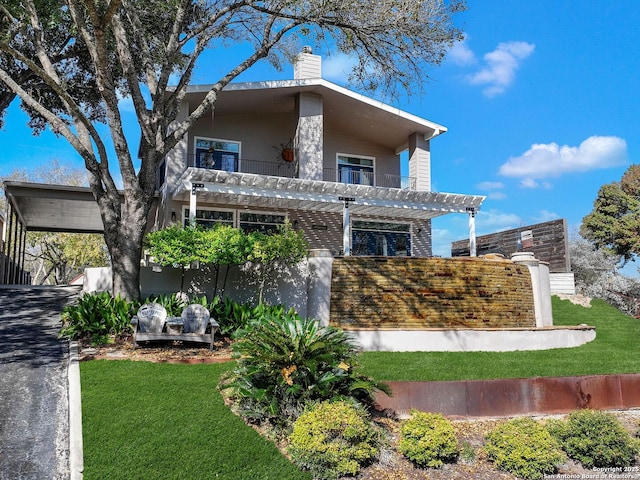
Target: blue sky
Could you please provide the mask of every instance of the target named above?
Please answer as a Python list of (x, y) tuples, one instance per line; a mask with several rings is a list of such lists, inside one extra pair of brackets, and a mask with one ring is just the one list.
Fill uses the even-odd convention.
[[(456, 22), (467, 34), (466, 41), (454, 47), (444, 64), (425, 72), (430, 77), (421, 93), (389, 103), (445, 126), (449, 131), (431, 142), (433, 190), (488, 196), (477, 219), (477, 233), (483, 234), (566, 217), (570, 232), (577, 231), (583, 217), (590, 212), (600, 185), (619, 180), (629, 164), (640, 159), (640, 49), (637, 45), (640, 5), (634, 0), (607, 2), (588, 0), (511, 0), (507, 2), (469, 1), (469, 10), (458, 17)], [(37, 139), (32, 136), (19, 109), (14, 105), (0, 134), (0, 177), (19, 167), (35, 171), (53, 159), (82, 168), (82, 162), (64, 140), (47, 133)], [(449, 215), (433, 221), (434, 254), (448, 256), (451, 242), (468, 236), (466, 215)], [(212, 52), (210, 62), (196, 75), (196, 83), (209, 83), (218, 77), (233, 58), (235, 49)], [(343, 85), (348, 59), (333, 54), (323, 60), (323, 77)], [(240, 77), (243, 81), (292, 78), (292, 68), (287, 65), (281, 73), (261, 64)], [(131, 135), (133, 149), (138, 147), (134, 128)]]

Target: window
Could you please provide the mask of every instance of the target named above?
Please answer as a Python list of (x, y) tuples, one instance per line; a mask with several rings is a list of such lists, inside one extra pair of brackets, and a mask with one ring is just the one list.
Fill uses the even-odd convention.
[[(225, 225), (234, 226), (234, 211), (226, 211), (202, 209), (196, 209), (196, 213), (195, 218), (196, 224), (206, 228), (211, 228), (217, 225)], [(189, 225), (189, 208), (184, 208), (184, 226)]]
[(337, 158), (338, 160), (338, 178), (341, 183), (368, 185), (374, 185), (374, 158), (370, 157), (364, 157), (339, 154)]
[(259, 231), (263, 233), (271, 233), (276, 231), (279, 225), (283, 225), (286, 219), (285, 215), (265, 213), (247, 212), (240, 212), (239, 219), (239, 228), (246, 232), (250, 232)]
[(354, 220), (352, 224), (352, 235), (353, 255), (370, 256), (374, 255), (381, 256), (411, 256), (411, 225), (406, 223), (383, 222), (375, 221)]
[[(286, 219), (286, 215), (261, 212), (253, 212), (230, 210), (204, 209), (196, 209), (196, 214), (195, 218), (196, 224), (205, 228), (212, 228), (217, 225), (226, 225), (239, 228), (245, 232), (250, 232), (259, 231), (265, 233), (275, 232), (279, 225), (283, 225)], [(183, 223), (185, 227), (189, 224), (189, 208), (184, 208), (184, 218)]]
[(228, 140), (211, 139), (199, 137), (195, 137), (195, 166), (198, 168), (203, 168), (221, 170), (231, 172), (235, 172), (239, 171), (240, 143)]

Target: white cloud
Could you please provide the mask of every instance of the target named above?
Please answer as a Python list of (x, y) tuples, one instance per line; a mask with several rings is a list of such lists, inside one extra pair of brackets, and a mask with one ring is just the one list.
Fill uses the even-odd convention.
[(535, 223), (541, 223), (550, 221), (555, 220), (561, 218), (557, 213), (551, 212), (547, 210), (541, 210), (538, 214), (534, 219)]
[(456, 42), (447, 54), (447, 58), (455, 64), (459, 66), (465, 66), (475, 64), (477, 60), (474, 53), (467, 45), (468, 38), (466, 38), (462, 41)]
[(487, 85), (483, 92), (488, 97), (493, 97), (504, 92), (509, 85), (514, 81), (516, 71), (520, 66), (522, 61), (531, 55), (535, 49), (535, 45), (526, 42), (518, 41), (500, 43), (494, 51), (487, 53), (483, 56), (485, 66), (475, 73), (467, 77), (468, 82), (473, 85)]
[(484, 181), (477, 184), (476, 183), (476, 188), (482, 191), (490, 191), (503, 189), (506, 186), (501, 182)]
[(613, 136), (592, 136), (583, 141), (579, 146), (575, 147), (565, 145), (560, 147), (557, 143), (543, 144), (535, 144), (528, 150), (520, 156), (512, 157), (500, 167), (498, 174), (509, 177), (523, 177), (521, 186), (529, 188), (535, 188), (535, 179), (560, 176), (566, 173), (581, 172), (618, 166), (626, 164), (628, 160), (626, 140)]
[(323, 78), (339, 83), (343, 83), (347, 81), (349, 73), (356, 64), (358, 59), (341, 53), (333, 54), (323, 59), (322, 68), (322, 74)]
[(521, 217), (514, 213), (503, 212), (495, 209), (489, 210), (480, 210), (477, 215), (476, 226), (478, 231), (478, 235), (482, 235), (510, 229), (516, 228), (522, 225), (523, 221)]
[(494, 191), (488, 193), (487, 196), (488, 199), (497, 200), (502, 200), (507, 198), (507, 194), (501, 191)]
[(539, 182), (532, 178), (525, 178), (521, 180), (520, 185), (521, 188), (526, 188), (537, 189), (535, 188), (550, 189), (553, 185), (549, 182), (545, 181), (543, 182)]
[(505, 186), (502, 182), (488, 181), (484, 181), (474, 185), (477, 189), (484, 192), (489, 192), (485, 195), (490, 199), (497, 200), (501, 200), (507, 197), (505, 193), (501, 191)]

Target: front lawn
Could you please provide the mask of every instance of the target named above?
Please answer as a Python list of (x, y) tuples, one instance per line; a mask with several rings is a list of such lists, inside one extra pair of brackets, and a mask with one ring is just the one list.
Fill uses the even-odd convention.
[[(216, 479), (295, 480), (312, 478), (292, 465), (273, 444), (261, 437), (225, 406), (217, 387), (220, 375), (231, 368), (234, 363), (201, 365), (164, 364), (130, 361), (92, 361), (81, 363), (85, 479)], [(597, 327), (597, 340), (581, 347), (532, 352), (476, 353), (363, 353), (360, 358), (366, 373), (379, 380), (411, 380), (415, 381), (507, 378), (541, 376), (558, 376), (640, 372), (640, 321), (626, 316), (601, 301), (592, 301), (592, 308), (580, 307), (553, 297), (554, 323), (560, 325), (590, 324)]]
[(640, 321), (622, 314), (615, 308), (600, 300), (593, 300), (591, 308), (581, 307), (553, 296), (554, 326), (588, 324), (596, 327), (596, 340), (580, 347), (537, 351), (497, 352), (366, 352), (359, 357), (365, 373), (379, 380), (392, 381), (421, 381), (483, 379), (567, 376), (640, 372)]
[(225, 406), (217, 388), (219, 375), (229, 369), (232, 364), (188, 365), (163, 364), (129, 361), (89, 361), (81, 364), (85, 480), (100, 479), (189, 479), (216, 479), (295, 480), (312, 478), (294, 467), (273, 444), (261, 437)]

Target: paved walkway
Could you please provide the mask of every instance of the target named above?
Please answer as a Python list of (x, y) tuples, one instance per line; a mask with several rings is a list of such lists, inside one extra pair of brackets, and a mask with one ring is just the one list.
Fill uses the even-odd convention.
[(33, 479), (66, 479), (70, 478), (69, 431), (68, 342), (57, 338), (57, 332), (60, 326), (59, 313), (64, 305), (70, 302), (79, 292), (79, 287), (0, 287), (0, 480)]

